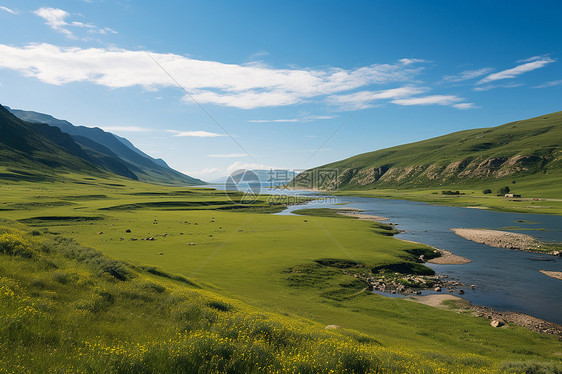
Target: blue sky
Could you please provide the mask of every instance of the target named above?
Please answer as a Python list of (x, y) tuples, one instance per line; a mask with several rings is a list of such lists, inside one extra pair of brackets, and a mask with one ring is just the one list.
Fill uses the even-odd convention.
[(96, 126), (126, 137), (151, 156), (164, 158), (173, 168), (209, 181), (240, 168), (275, 168), (304, 169), (376, 149), (412, 142), (464, 129), (491, 126), (561, 110), (562, 96), (562, 3), (558, 1), (130, 1), (79, 0), (59, 1), (7, 1), (0, 2), (0, 103), (15, 108), (47, 113), (78, 125)]

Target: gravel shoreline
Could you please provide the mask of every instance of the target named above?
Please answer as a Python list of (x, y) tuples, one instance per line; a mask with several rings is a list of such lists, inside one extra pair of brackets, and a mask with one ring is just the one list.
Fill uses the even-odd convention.
[(385, 221), (390, 219), (385, 217), (380, 216), (370, 215), (359, 213), (363, 211), (364, 210), (352, 208), (347, 208), (345, 209), (338, 209), (338, 214), (344, 216), (356, 218), (360, 220), (363, 220), (379, 222)]
[(562, 271), (553, 271), (539, 270), (539, 272), (543, 273), (543, 274), (553, 278), (562, 280)]
[(488, 307), (477, 305), (472, 305), (469, 301), (455, 295), (442, 294), (444, 295), (411, 296), (409, 299), (429, 306), (441, 308), (450, 308), (442, 302), (448, 300), (452, 300), (457, 302), (457, 308), (452, 310), (459, 312), (470, 311), (473, 316), (484, 318), (490, 320), (490, 324), (495, 327), (508, 327), (509, 324), (517, 325), (542, 334), (547, 334), (556, 336), (562, 340), (562, 325), (544, 320), (525, 314), (517, 312), (501, 312)]
[(542, 242), (531, 236), (523, 234), (496, 230), (481, 229), (451, 228), (453, 232), (462, 237), (469, 240), (488, 245), (493, 247), (536, 252), (537, 251), (541, 251)]
[(427, 262), (435, 264), (454, 265), (460, 264), (464, 264), (472, 262), (471, 260), (461, 256), (456, 255), (449, 251), (441, 249), (438, 249), (442, 256), (428, 260)]

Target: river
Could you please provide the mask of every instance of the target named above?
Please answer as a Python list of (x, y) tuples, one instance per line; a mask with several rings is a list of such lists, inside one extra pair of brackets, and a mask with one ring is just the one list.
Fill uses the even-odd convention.
[[(462, 297), (478, 305), (488, 306), (500, 311), (514, 311), (524, 313), (553, 322), (562, 323), (562, 280), (555, 279), (542, 274), (538, 270), (562, 271), (562, 258), (548, 255), (492, 247), (465, 239), (456, 235), (450, 228), (483, 228), (505, 230), (527, 234), (547, 242), (551, 241), (562, 242), (562, 216), (498, 212), (480, 209), (432, 205), (427, 203), (401, 200), (360, 197), (336, 196), (324, 197), (319, 200), (310, 202), (304, 205), (291, 206), (279, 214), (292, 214), (293, 210), (311, 208), (350, 208), (363, 209), (365, 214), (387, 217), (402, 232), (395, 237), (430, 245), (470, 259), (471, 263), (460, 265), (448, 265), (426, 264), (439, 274), (446, 275), (467, 285), (477, 285), (475, 290), (464, 287), (465, 293)], [(320, 196), (316, 193), (307, 191), (290, 191), (273, 189), (261, 192), (305, 196)], [(424, 291), (424, 294), (436, 293), (432, 291)]]

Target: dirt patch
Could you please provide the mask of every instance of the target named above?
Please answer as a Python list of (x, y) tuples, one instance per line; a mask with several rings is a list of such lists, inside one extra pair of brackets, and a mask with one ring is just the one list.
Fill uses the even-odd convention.
[(427, 262), (435, 264), (442, 264), (451, 265), (460, 264), (464, 264), (472, 262), (472, 261), (464, 257), (456, 255), (449, 251), (440, 249), (441, 256), (431, 259), (430, 258)]

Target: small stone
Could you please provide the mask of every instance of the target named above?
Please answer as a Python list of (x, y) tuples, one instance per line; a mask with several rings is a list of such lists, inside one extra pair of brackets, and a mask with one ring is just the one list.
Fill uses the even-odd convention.
[(435, 286), (434, 291), (438, 292), (442, 292), (440, 291), (442, 290), (441, 287), (436, 287)]
[(492, 325), (490, 326), (497, 327), (502, 327), (500, 326), (504, 325), (503, 321), (493, 319), (490, 323)]
[(99, 233), (98, 231), (98, 235), (100, 235), (104, 233), (100, 231)]
[(132, 230), (128, 229), (124, 232), (129, 233), (131, 233), (131, 231)]
[(461, 295), (465, 293), (464, 290), (461, 289), (457, 292)]
[(160, 252), (159, 255), (163, 255), (163, 252)]
[(342, 329), (342, 326), (338, 325), (327, 325), (325, 328), (325, 330), (335, 330)]

